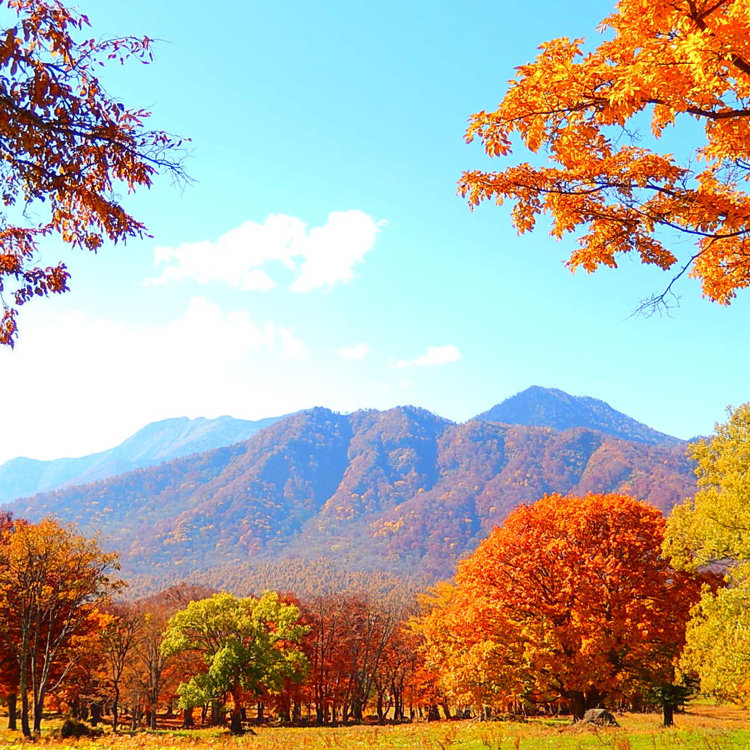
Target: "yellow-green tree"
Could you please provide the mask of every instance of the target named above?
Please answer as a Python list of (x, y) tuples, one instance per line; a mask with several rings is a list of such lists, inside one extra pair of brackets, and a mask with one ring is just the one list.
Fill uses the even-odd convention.
[(243, 693), (257, 694), (262, 687), (272, 692), (281, 688), (284, 679), (305, 674), (306, 658), (294, 645), (300, 641), (307, 629), (299, 623), (299, 609), (293, 605), (283, 603), (276, 593), (266, 592), (259, 598), (238, 598), (223, 591), (210, 598), (192, 602), (169, 620), (161, 647), (162, 654), (167, 657), (180, 653), (191, 652), (203, 657), (207, 669), (179, 686), (181, 705), (185, 708), (203, 704), (228, 694), (232, 696), (231, 730), (233, 734), (242, 734), (241, 711)]
[[(525, 150), (540, 155), (531, 164), (510, 162), (500, 172), (471, 171), (464, 174), (458, 188), (473, 207), (485, 200), (513, 202), (512, 220), (520, 233), (533, 230), (540, 214), (549, 214), (555, 238), (576, 231), (580, 242), (567, 261), (570, 268), (592, 271), (602, 266), (615, 267), (623, 253), (671, 272), (673, 280), (687, 271), (700, 280), (705, 297), (725, 304), (750, 283), (750, 196), (746, 188), (750, 170), (750, 4), (745, 0), (619, 0), (614, 13), (601, 23), (605, 38), (592, 52), (585, 52), (584, 39), (559, 38), (543, 44), (536, 60), (519, 68), (496, 112), (479, 112), (471, 117), (466, 139), (479, 138), (490, 157), (509, 158), (520, 142)], [(638, 130), (649, 122), (654, 139), (687, 122), (692, 146), (683, 158), (651, 146)], [(693, 241), (679, 244), (688, 251), (679, 257), (675, 238), (681, 236)]]
[(698, 672), (703, 692), (744, 702), (750, 701), (750, 404), (744, 404), (731, 412), (727, 422), (717, 425), (714, 436), (693, 446), (692, 451), (697, 464), (698, 491), (694, 497), (674, 509), (668, 521), (664, 549), (676, 565), (689, 571), (708, 566), (723, 570), (727, 586), (718, 590), (705, 590), (687, 631), (687, 643), (682, 662), (683, 669)]

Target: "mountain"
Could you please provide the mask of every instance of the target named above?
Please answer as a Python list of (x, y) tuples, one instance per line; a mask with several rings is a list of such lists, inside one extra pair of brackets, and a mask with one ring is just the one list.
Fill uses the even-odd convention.
[(562, 430), (579, 427), (597, 430), (614, 437), (652, 445), (665, 444), (677, 445), (683, 442), (676, 438), (657, 431), (612, 408), (608, 403), (589, 397), (580, 397), (570, 395), (560, 390), (533, 386), (496, 405), (475, 418), (487, 421), (532, 426), (544, 426)]
[(82, 484), (157, 464), (161, 462), (227, 445), (244, 440), (279, 419), (271, 418), (254, 421), (237, 420), (227, 415), (214, 419), (200, 418), (196, 419), (178, 418), (159, 421), (147, 425), (115, 448), (78, 458), (64, 458), (47, 461), (24, 458), (17, 458), (0, 465), (0, 503), (7, 503), (19, 497), (67, 486)]
[(244, 441), (96, 482), (21, 499), (9, 506), (17, 516), (36, 519), (50, 513), (77, 524), (85, 534), (99, 533), (110, 547), (120, 552), (125, 575), (173, 580), (211, 569), (206, 585), (220, 586), (259, 565), (292, 558), (329, 560), (350, 570), (418, 571), (431, 580), (452, 575), (457, 560), (472, 550), (518, 503), (529, 503), (548, 492), (575, 493), (621, 491), (649, 500), (665, 511), (694, 491), (695, 480), (682, 443), (654, 444), (625, 440), (583, 426), (560, 430), (545, 427), (503, 424), (478, 418), (458, 425), (417, 407), (400, 407), (384, 411), (367, 410), (342, 415), (320, 407), (283, 418)]

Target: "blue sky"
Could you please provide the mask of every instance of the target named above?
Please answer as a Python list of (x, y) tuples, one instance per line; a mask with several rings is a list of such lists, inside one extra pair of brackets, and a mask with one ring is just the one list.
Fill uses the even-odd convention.
[(685, 438), (710, 431), (727, 406), (748, 400), (750, 295), (724, 309), (702, 300), (694, 281), (680, 283), (681, 305), (670, 317), (630, 318), (639, 300), (667, 284), (666, 275), (625, 260), (620, 270), (571, 275), (562, 265), (575, 239), (556, 242), (542, 231), (518, 238), (503, 207), (484, 206), (472, 213), (455, 191), (463, 169), (500, 166), (462, 138), (470, 113), (496, 107), (516, 66), (532, 60), (540, 43), (557, 36), (596, 38), (596, 26), (608, 8), (600, 2), (573, 0), (565, 4), (534, 0), (528, 3), (411, 1), (222, 2), (213, 7), (190, 0), (131, 0), (126, 4), (80, 0), (97, 36), (133, 34), (159, 38), (153, 64), (118, 67), (102, 72), (108, 90), (127, 104), (153, 109), (152, 126), (191, 137), (186, 167), (195, 182), (180, 189), (165, 176), (149, 191), (125, 198), (128, 206), (146, 224), (154, 238), (103, 249), (96, 256), (61, 251), (73, 274), (70, 295), (36, 302), (22, 312), (20, 340), (14, 351), (0, 351), (0, 366), (18, 397), (7, 401), (0, 443), (0, 462), (20, 454), (40, 458), (82, 454), (112, 446), (150, 421), (175, 416), (262, 418), (320, 404), (341, 411), (411, 403), (462, 421), (534, 383), (593, 396), (663, 431)]

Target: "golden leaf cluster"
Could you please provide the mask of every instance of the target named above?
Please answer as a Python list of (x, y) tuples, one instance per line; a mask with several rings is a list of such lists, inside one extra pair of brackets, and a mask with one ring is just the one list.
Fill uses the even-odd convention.
[[(540, 214), (551, 216), (553, 237), (580, 231), (578, 246), (567, 261), (570, 268), (592, 271), (602, 266), (616, 267), (619, 254), (630, 253), (679, 277), (687, 270), (701, 282), (704, 297), (727, 305), (739, 290), (750, 285), (750, 199), (746, 187), (750, 171), (750, 3), (745, 0), (620, 0), (614, 13), (600, 24), (606, 39), (592, 52), (584, 53), (583, 39), (557, 39), (543, 45), (536, 61), (520, 67), (497, 111), (473, 114), (466, 136), (468, 141), (479, 139), (490, 157), (510, 157), (517, 140), (531, 152), (544, 154), (531, 163), (514, 164), (499, 172), (470, 171), (461, 176), (459, 191), (473, 207), (486, 200), (513, 201), (512, 219), (519, 232), (532, 231)], [(649, 119), (654, 143), (672, 126), (690, 119), (699, 125), (690, 154), (682, 160), (639, 144), (638, 124)], [(666, 243), (675, 231), (695, 238), (690, 257), (680, 258)]]

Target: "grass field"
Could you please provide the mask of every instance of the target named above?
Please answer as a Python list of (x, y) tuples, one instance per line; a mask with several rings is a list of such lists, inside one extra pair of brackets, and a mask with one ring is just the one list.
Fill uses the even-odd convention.
[[(143, 732), (132, 736), (108, 734), (96, 740), (57, 740), (47, 732), (54, 730), (55, 722), (48, 722), (47, 731), (38, 744), (54, 749), (73, 748), (80, 750), (127, 750), (164, 748), (205, 750), (240, 748), (263, 750), (313, 750), (381, 748), (434, 748), (438, 750), (536, 750), (606, 750), (732, 750), (750, 747), (750, 713), (739, 709), (725, 706), (696, 705), (676, 717), (677, 726), (669, 729), (660, 728), (658, 715), (627, 714), (618, 718), (622, 728), (598, 729), (581, 725), (572, 726), (566, 721), (532, 720), (525, 723), (467, 721), (423, 723), (394, 726), (358, 726), (331, 728), (297, 728), (263, 727), (256, 730), (257, 734), (236, 738), (216, 729), (181, 731)], [(0, 731), (0, 748), (30, 748), (18, 734)]]

